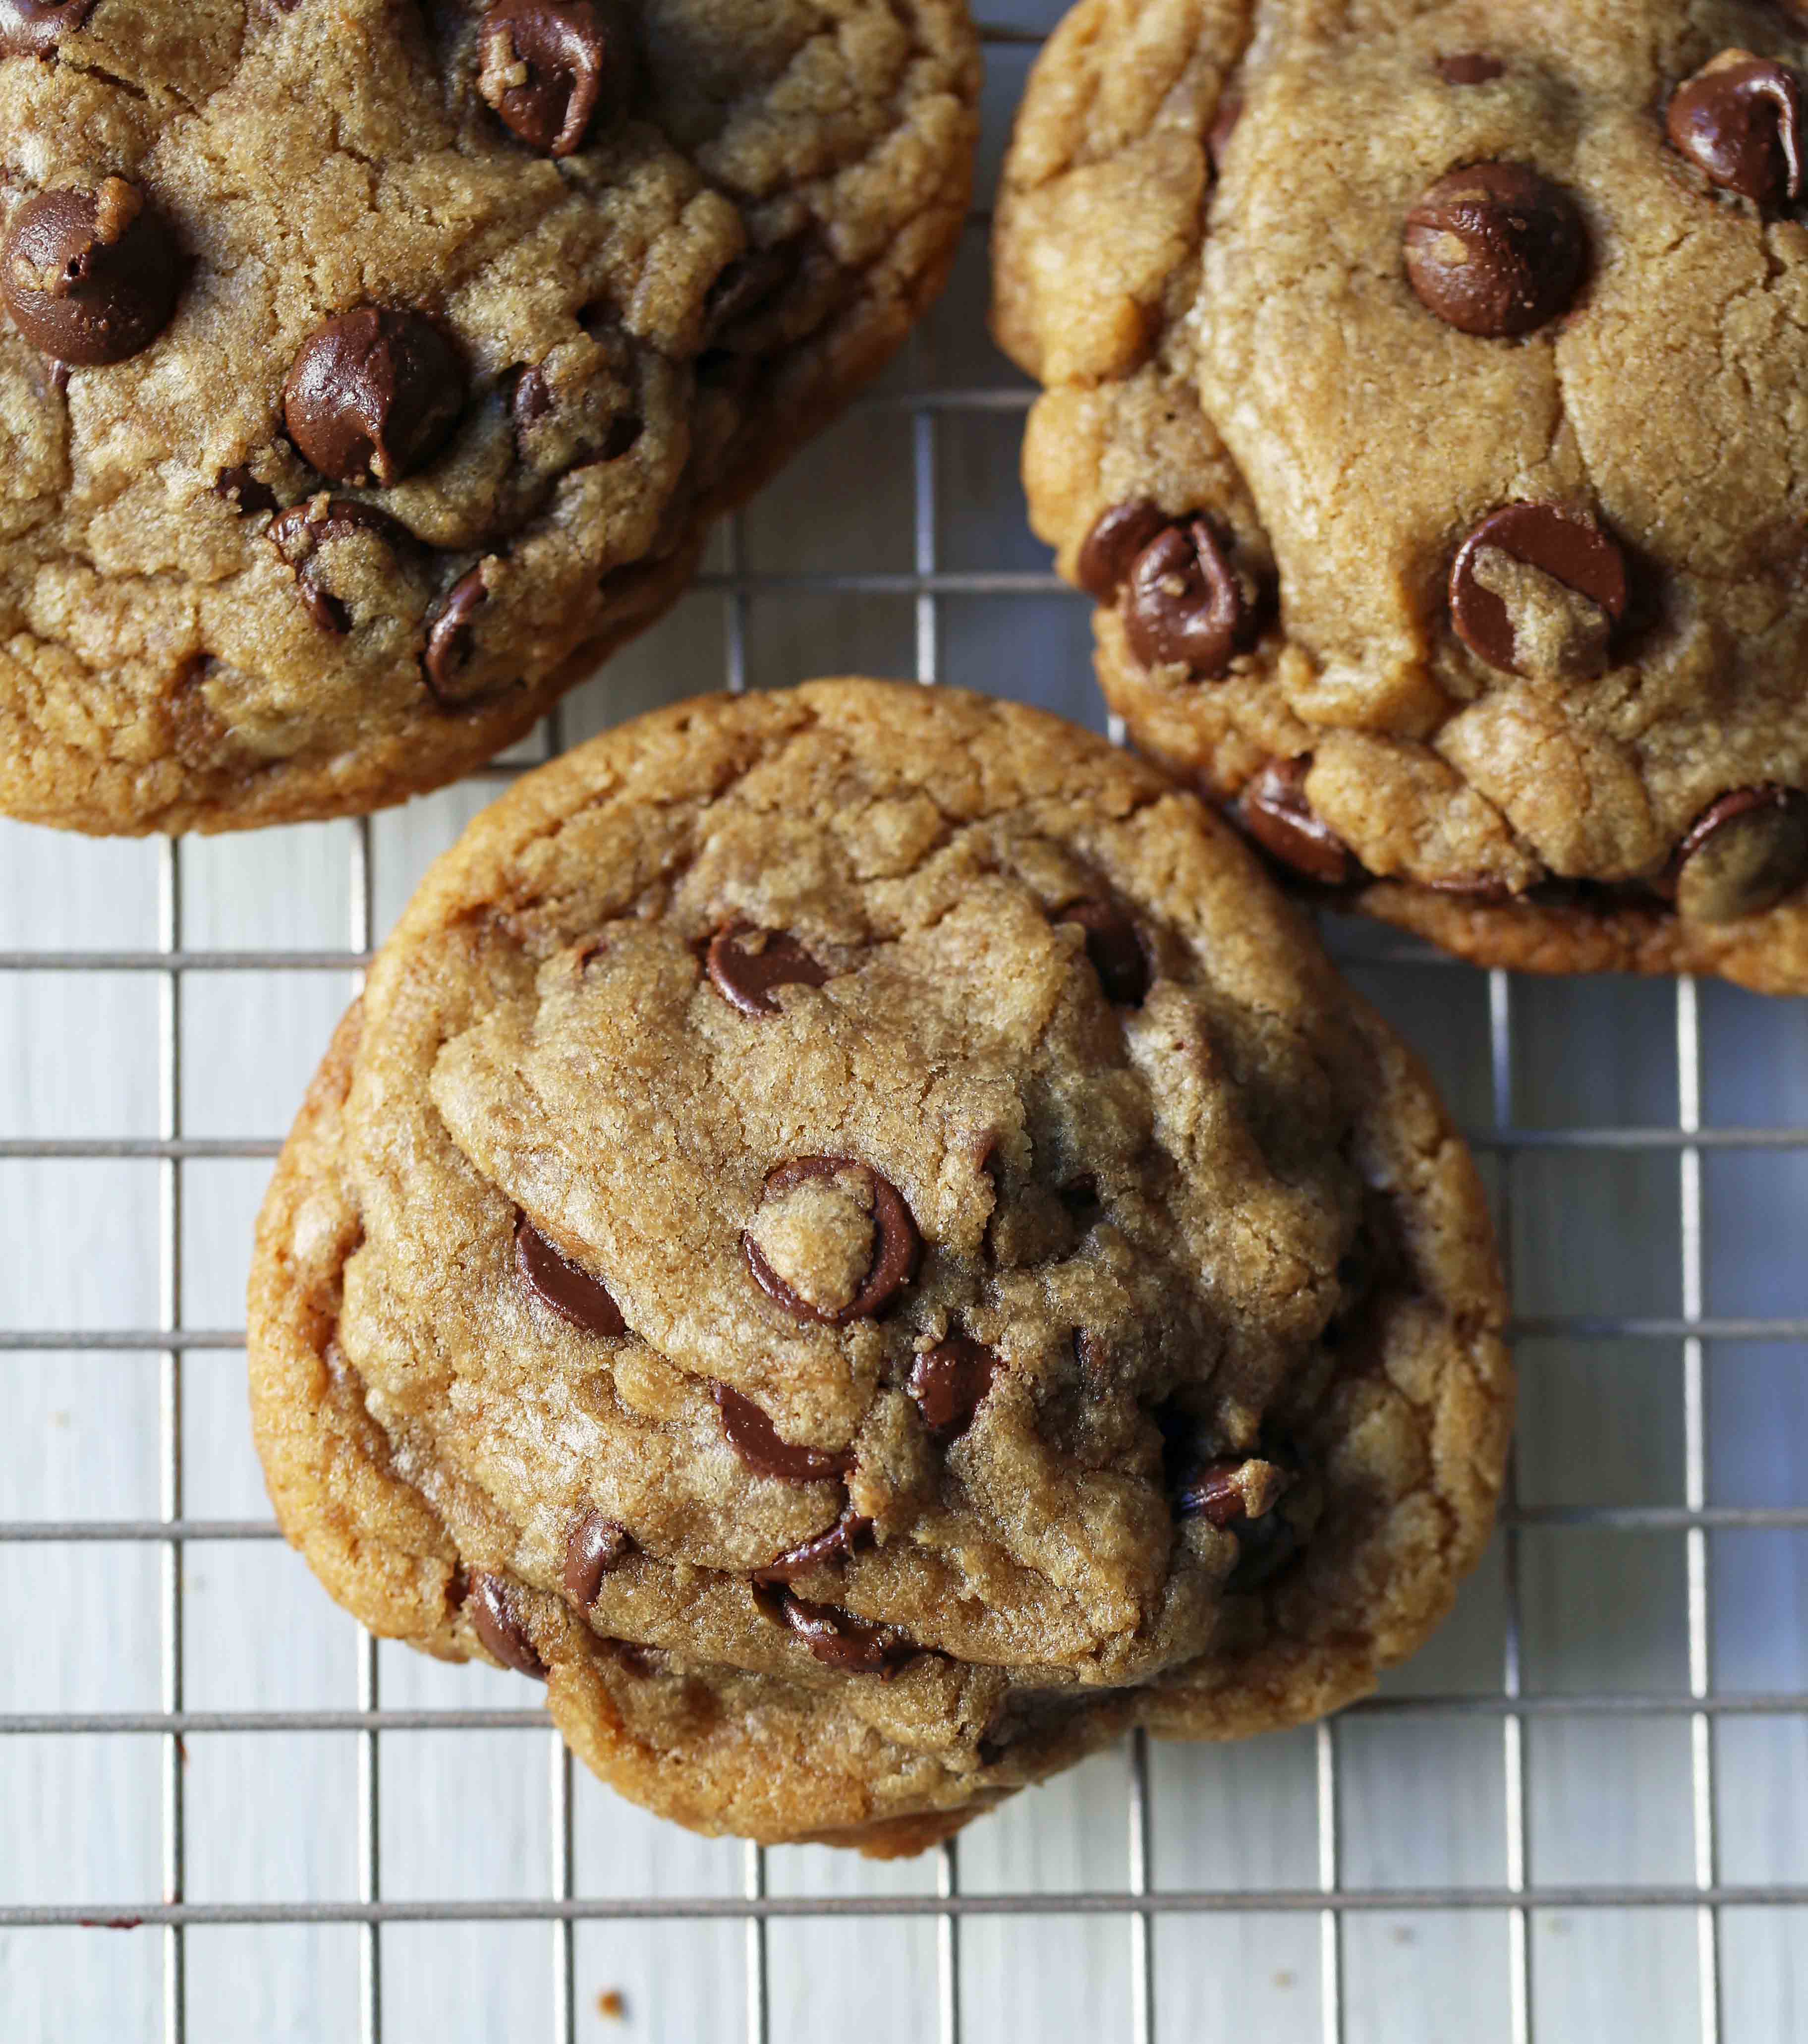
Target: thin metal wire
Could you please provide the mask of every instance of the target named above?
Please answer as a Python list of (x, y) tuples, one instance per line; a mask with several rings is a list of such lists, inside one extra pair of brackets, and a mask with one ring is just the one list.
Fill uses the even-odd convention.
[[(1132, 1898), (1147, 1898), (1152, 1888), (1152, 1812), (1147, 1735), (1140, 1728), (1132, 1735), (1129, 1747), (1129, 1817), (1128, 1886)], [(1155, 1990), (1152, 1918), (1146, 1909), (1139, 1908), (1130, 1918), (1131, 2044), (1153, 2044), (1155, 2033)]]
[[(182, 1351), (167, 1342), (159, 1355), (159, 1509), (165, 1531), (160, 1555), (160, 1704), (169, 1714), (182, 1711), (184, 1696), (184, 1551), (178, 1527), (185, 1516), (182, 1451)], [(186, 1750), (180, 1734), (164, 1737), (161, 1762), (161, 1880), (166, 1903), (180, 1905), (186, 1892)], [(159, 1166), (160, 1327), (167, 1336), (182, 1320), (182, 1162), (172, 1155)], [(182, 984), (173, 970), (163, 978), (159, 987), (159, 1135), (168, 1141), (180, 1138), (182, 1121)], [(184, 2044), (186, 2023), (186, 1944), (182, 1925), (172, 1922), (163, 1930), (163, 2044)], [(172, 954), (182, 939), (182, 850), (178, 841), (165, 840), (159, 856), (159, 944)]]
[[(943, 1911), (937, 1919), (938, 2025), (939, 2044), (961, 2044), (962, 2027), (961, 1950), (959, 1919), (950, 1911)], [(937, 1894), (941, 1898), (952, 1898), (959, 1893), (958, 1841), (945, 1840), (938, 1850)]]
[(1321, 2034), (1324, 2044), (1342, 2044), (1345, 2035), (1343, 1961), (1341, 1914), (1339, 1812), (1335, 1728), (1329, 1721), (1321, 1721), (1316, 1727), (1317, 1819), (1319, 1892), (1332, 1900), (1319, 1914), (1320, 1955)]

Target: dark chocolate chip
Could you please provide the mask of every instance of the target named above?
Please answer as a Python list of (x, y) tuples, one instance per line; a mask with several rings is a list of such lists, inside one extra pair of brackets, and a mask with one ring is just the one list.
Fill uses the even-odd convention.
[(604, 1578), (625, 1559), (634, 1543), (627, 1527), (593, 1508), (585, 1512), (574, 1523), (569, 1534), (562, 1578), (566, 1592), (582, 1608), (587, 1610), (596, 1602)]
[(1237, 653), (1248, 650), (1256, 636), (1257, 619), (1252, 591), (1234, 570), (1210, 522), (1200, 517), (1165, 530), (1138, 555), (1130, 568), (1123, 599), (1124, 628), (1132, 652), (1147, 667), (1179, 663), (1195, 680), (1223, 677)]
[(1569, 308), (1582, 277), (1587, 245), (1580, 214), (1570, 195), (1526, 165), (1494, 161), (1453, 171), (1432, 185), (1407, 215), (1403, 248), (1409, 281), (1422, 303), (1445, 322), (1467, 334), (1491, 339), (1522, 336), (1542, 326)]
[(1222, 175), (1224, 156), (1244, 111), (1244, 102), (1242, 95), (1233, 91), (1222, 96), (1215, 115), (1207, 136), (1207, 151), (1214, 173)]
[(481, 567), (472, 568), (451, 588), (429, 627), (423, 665), (429, 690), (441, 704), (451, 707), (467, 699), (460, 682), (475, 653), (474, 617), (489, 599)]
[(52, 52), (62, 36), (83, 28), (98, 0), (0, 0), (0, 57), (18, 56), (47, 56)]
[(1674, 898), (1679, 912), (1690, 920), (1710, 924), (1725, 924), (1764, 912), (1798, 887), (1808, 875), (1808, 796), (1772, 784), (1745, 788), (1722, 795), (1698, 818), (1682, 840), (1661, 889)]
[(704, 313), (705, 334), (708, 344), (716, 344), (735, 327), (764, 309), (797, 271), (800, 252), (793, 242), (770, 249), (750, 250), (731, 261), (717, 277), (706, 296)]
[(418, 471), (439, 451), (456, 425), (466, 398), (464, 367), (450, 340), (435, 321), (413, 310), (367, 306), (337, 316), (314, 332), (297, 355), (284, 387), (284, 417), (288, 435), (305, 459), (322, 474), (347, 483), (390, 486)]
[(221, 471), (213, 486), (213, 494), (233, 505), (241, 517), (251, 517), (277, 511), (279, 501), (274, 490), (255, 475), (248, 465), (240, 465)]
[(493, 1574), (479, 1573), (471, 1584), (467, 1608), (480, 1641), (493, 1658), (514, 1670), (536, 1680), (546, 1680), (547, 1670), (527, 1629), (516, 1612), (512, 1591), (506, 1581)]
[(477, 36), (481, 64), (477, 89), (503, 123), (529, 147), (557, 158), (580, 149), (603, 102), (618, 106), (625, 97), (626, 73), (631, 61), (621, 23), (611, 8), (580, 0), (497, 0), (483, 14)]
[(921, 1238), (908, 1207), (895, 1185), (869, 1166), (847, 1158), (809, 1156), (776, 1167), (765, 1180), (762, 1201), (780, 1195), (807, 1180), (854, 1176), (869, 1185), (876, 1242), (872, 1262), (855, 1297), (838, 1309), (822, 1308), (801, 1296), (773, 1270), (749, 1232), (743, 1235), (744, 1254), (754, 1278), (772, 1299), (800, 1320), (837, 1326), (881, 1314), (914, 1277), (921, 1256)]
[(1294, 1481), (1292, 1473), (1270, 1462), (1257, 1458), (1231, 1456), (1215, 1458), (1186, 1470), (1174, 1492), (1174, 1508), (1178, 1517), (1202, 1516), (1219, 1529), (1234, 1527), (1266, 1516)]
[(763, 1410), (750, 1399), (719, 1381), (711, 1386), (727, 1443), (754, 1474), (784, 1481), (803, 1483), (842, 1479), (851, 1470), (854, 1460), (850, 1450), (827, 1451), (797, 1445), (783, 1440)]
[(1313, 811), (1303, 790), (1311, 763), (1308, 759), (1273, 759), (1248, 782), (1238, 800), (1237, 814), (1244, 830), (1277, 861), (1327, 887), (1348, 885), (1361, 870), (1344, 842)]
[(878, 1674), (889, 1680), (904, 1662), (915, 1657), (917, 1650), (891, 1629), (859, 1619), (837, 1608), (808, 1603), (785, 1589), (776, 1608), (778, 1619), (806, 1645), (814, 1658), (824, 1665), (844, 1672)]
[(109, 176), (95, 191), (68, 186), (37, 193), (15, 209), (0, 244), (0, 290), (16, 327), (29, 344), (61, 363), (88, 367), (118, 363), (142, 352), (165, 329), (174, 311), (180, 283), (180, 264), (171, 233), (137, 186), (121, 178)]
[(1441, 56), (1436, 60), (1439, 74), (1445, 83), (1457, 87), (1473, 87), (1495, 81), (1504, 75), (1506, 66), (1499, 60), (1481, 52), (1465, 52)]
[[(820, 987), (833, 977), (830, 969), (813, 958), (796, 939), (784, 932), (761, 933), (742, 924), (720, 929), (709, 943), (705, 960), (708, 977), (720, 995), (745, 1015), (760, 1019), (780, 1012), (779, 1005), (770, 997), (776, 988), (790, 984)], [(750, 941), (763, 938), (756, 949), (747, 948)]]
[(850, 1504), (830, 1528), (750, 1573), (755, 1584), (784, 1584), (851, 1552), (871, 1531), (872, 1520), (857, 1513)]
[(1523, 672), (1516, 626), (1505, 599), (1476, 579), (1479, 556), (1490, 548), (1538, 571), (1583, 597), (1603, 613), (1610, 629), (1623, 619), (1628, 599), (1626, 564), (1621, 549), (1586, 509), (1551, 503), (1515, 503), (1489, 513), (1470, 533), (1453, 561), (1449, 582), (1450, 613), (1457, 632), (1480, 659), (1502, 671)]
[(532, 367), (523, 371), (516, 379), (511, 400), (511, 413), (518, 431), (530, 427), (550, 415), (555, 407), (550, 382), (542, 367)]
[(563, 1319), (587, 1331), (612, 1339), (627, 1333), (627, 1325), (612, 1297), (601, 1281), (566, 1259), (523, 1214), (518, 1219), (516, 1231), (516, 1266), (520, 1275), (535, 1295)]
[(1058, 924), (1077, 924), (1084, 932), (1085, 954), (1107, 998), (1114, 1005), (1140, 1006), (1148, 994), (1152, 978), (1149, 959), (1136, 924), (1124, 909), (1111, 898), (1088, 897), (1069, 904), (1052, 919)]
[(1106, 509), (1096, 520), (1080, 548), (1075, 567), (1080, 586), (1101, 605), (1114, 601), (1138, 554), (1173, 522), (1154, 502), (1145, 499), (1123, 502)]
[(931, 1432), (948, 1441), (964, 1434), (991, 1387), (1001, 1361), (993, 1349), (965, 1336), (954, 1336), (916, 1357), (907, 1386)]
[(338, 636), (349, 632), (353, 620), (347, 605), (319, 584), (318, 572), (322, 548), (361, 532), (372, 533), (394, 551), (415, 545), (413, 535), (398, 521), (373, 507), (351, 499), (328, 498), (323, 502), (297, 505), (275, 517), (264, 535), (295, 573), (298, 594), (317, 626)]
[(1798, 201), (1803, 188), (1802, 89), (1795, 75), (1780, 63), (1740, 51), (1724, 52), (1677, 89), (1669, 103), (1666, 125), (1672, 144), (1714, 184), (1762, 205)]

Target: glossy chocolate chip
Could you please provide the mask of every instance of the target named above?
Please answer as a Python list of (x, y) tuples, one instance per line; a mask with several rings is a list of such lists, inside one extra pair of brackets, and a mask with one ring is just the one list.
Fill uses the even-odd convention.
[(17, 56), (46, 56), (53, 52), (63, 36), (83, 28), (98, 0), (63, 0), (63, 4), (54, 4), (52, 0), (0, 0), (0, 57)]
[(527, 1629), (516, 1612), (512, 1591), (504, 1578), (483, 1573), (473, 1580), (466, 1606), (478, 1638), (492, 1656), (508, 1667), (535, 1680), (546, 1680), (547, 1671)]
[(1796, 75), (1780, 63), (1733, 50), (1722, 54), (1679, 87), (1670, 100), (1666, 125), (1672, 144), (1715, 184), (1761, 205), (1798, 200), (1802, 190), (1802, 113), (1801, 86)]
[(1457, 87), (1474, 87), (1496, 80), (1504, 75), (1506, 66), (1499, 60), (1481, 52), (1465, 52), (1441, 56), (1436, 60), (1439, 74), (1445, 83)]
[(635, 1544), (626, 1527), (594, 1509), (585, 1512), (574, 1524), (568, 1537), (562, 1578), (566, 1592), (582, 1608), (587, 1610), (595, 1603), (605, 1577), (624, 1560)]
[(1445, 323), (1467, 334), (1493, 339), (1522, 336), (1541, 327), (1569, 308), (1582, 278), (1587, 243), (1580, 213), (1569, 194), (1525, 165), (1495, 161), (1452, 172), (1434, 184), (1407, 215), (1404, 246), (1408, 279), (1420, 302)]
[(1453, 627), (1470, 650), (1491, 667), (1511, 673), (1528, 671), (1515, 621), (1505, 598), (1480, 580), (1484, 555), (1489, 550), (1532, 569), (1581, 597), (1601, 613), (1609, 632), (1623, 619), (1628, 598), (1626, 565), (1620, 548), (1586, 510), (1557, 504), (1518, 502), (1492, 512), (1473, 529), (1455, 557), (1449, 578), (1449, 602)]
[(1180, 663), (1193, 680), (1222, 678), (1234, 656), (1253, 644), (1257, 622), (1252, 593), (1232, 567), (1225, 549), (1208, 521), (1201, 517), (1167, 528), (1138, 555), (1130, 567), (1123, 597), (1124, 628), (1132, 652), (1146, 667)]
[(1122, 502), (1101, 513), (1081, 545), (1077, 559), (1076, 571), (1080, 586), (1100, 604), (1114, 602), (1138, 555), (1174, 521), (1149, 499)]
[(1265, 1516), (1293, 1481), (1292, 1474), (1272, 1462), (1257, 1458), (1233, 1456), (1211, 1459), (1187, 1472), (1174, 1495), (1174, 1509), (1179, 1517), (1202, 1516), (1219, 1529), (1234, 1527)]
[(165, 329), (174, 311), (180, 283), (180, 263), (171, 235), (137, 186), (110, 176), (95, 191), (67, 187), (37, 193), (15, 209), (0, 244), (0, 290), (16, 328), (30, 344), (59, 362), (86, 367), (116, 364), (141, 352)]
[(248, 465), (240, 465), (221, 471), (213, 486), (213, 494), (233, 505), (241, 517), (251, 517), (277, 511), (279, 501), (274, 490), (256, 477)]
[(1719, 798), (1694, 823), (1679, 845), (1664, 890), (1672, 894), (1679, 913), (1690, 920), (1708, 924), (1724, 924), (1764, 912), (1808, 879), (1808, 796), (1778, 786), (1764, 785), (1729, 792)]
[(845, 1176), (856, 1177), (870, 1187), (875, 1244), (871, 1266), (852, 1301), (836, 1309), (821, 1308), (800, 1295), (773, 1269), (750, 1232), (743, 1235), (744, 1253), (752, 1275), (771, 1298), (799, 1320), (837, 1326), (880, 1314), (914, 1277), (920, 1258), (921, 1238), (907, 1204), (894, 1185), (869, 1166), (846, 1158), (810, 1156), (774, 1168), (765, 1181), (762, 1200), (770, 1199), (812, 1179), (831, 1180)]
[(955, 1439), (965, 1431), (989, 1390), (1001, 1362), (995, 1350), (969, 1338), (957, 1335), (915, 1357), (907, 1386), (930, 1431), (943, 1441)]
[(566, 1259), (547, 1239), (539, 1232), (524, 1214), (518, 1219), (516, 1231), (516, 1266), (520, 1276), (535, 1296), (565, 1320), (586, 1331), (606, 1337), (618, 1337), (627, 1332), (627, 1324), (610, 1293), (601, 1281)]
[(481, 567), (470, 569), (448, 592), (429, 627), (422, 665), (430, 691), (443, 704), (450, 707), (469, 698), (462, 682), (475, 653), (474, 620), (489, 598)]
[(813, 1657), (821, 1663), (843, 1672), (878, 1674), (888, 1679), (918, 1650), (889, 1628), (867, 1622), (834, 1607), (808, 1603), (788, 1590), (783, 1592), (777, 1612), (781, 1622), (807, 1646)]
[(336, 317), (314, 332), (298, 353), (284, 387), (284, 418), (289, 436), (305, 459), (324, 476), (355, 485), (392, 486), (420, 469), (440, 451), (455, 427), (466, 399), (464, 367), (450, 340), (433, 321), (413, 310), (366, 306)]
[(871, 1532), (872, 1520), (857, 1513), (850, 1504), (831, 1527), (750, 1573), (754, 1581), (762, 1585), (785, 1583), (848, 1554)]
[(750, 250), (730, 262), (712, 285), (705, 299), (704, 327), (708, 342), (715, 345), (736, 325), (762, 310), (797, 271), (800, 253), (795, 244), (784, 244), (773, 249)]
[(620, 20), (608, 7), (579, 0), (497, 0), (486, 10), (478, 29), (478, 91), (503, 123), (529, 147), (555, 157), (568, 156), (581, 148), (604, 102), (620, 103), (630, 59)]
[(344, 601), (320, 585), (319, 574), (322, 548), (363, 532), (374, 535), (394, 551), (416, 544), (407, 528), (383, 512), (352, 499), (330, 498), (294, 506), (277, 516), (266, 530), (266, 536), (295, 574), (298, 595), (317, 626), (337, 636), (349, 632), (353, 619)]
[(820, 987), (833, 977), (830, 969), (816, 960), (796, 939), (784, 932), (760, 932), (741, 924), (719, 930), (707, 949), (706, 966), (708, 977), (720, 995), (745, 1015), (760, 1019), (780, 1012), (779, 1005), (771, 997), (774, 989), (790, 984)]
[(756, 1475), (789, 1482), (804, 1483), (841, 1479), (851, 1470), (854, 1461), (850, 1451), (827, 1451), (793, 1444), (781, 1439), (764, 1411), (751, 1400), (724, 1384), (711, 1385), (726, 1439), (746, 1466)]
[(1273, 759), (1246, 783), (1238, 801), (1237, 814), (1244, 830), (1276, 860), (1304, 876), (1326, 886), (1342, 887), (1355, 878), (1360, 868), (1342, 840), (1313, 811), (1304, 792), (1310, 759)]
[(1134, 921), (1121, 905), (1110, 898), (1091, 897), (1076, 901), (1061, 909), (1053, 919), (1056, 923), (1076, 924), (1084, 932), (1085, 955), (1108, 1001), (1119, 1006), (1140, 1006), (1147, 996), (1152, 980), (1149, 959)]

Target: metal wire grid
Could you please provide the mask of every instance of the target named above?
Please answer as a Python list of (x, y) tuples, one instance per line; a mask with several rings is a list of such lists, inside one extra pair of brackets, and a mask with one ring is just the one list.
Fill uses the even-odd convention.
[[(961, 2044), (961, 1931), (969, 1918), (1053, 1915), (1123, 1918), (1130, 1943), (1128, 2037), (1153, 2044), (1157, 2031), (1153, 1923), (1160, 1916), (1246, 1912), (1317, 1917), (1323, 2044), (1345, 2039), (1344, 1924), (1353, 1914), (1419, 1910), (1502, 1912), (1507, 1920), (1512, 2044), (1534, 2044), (1530, 1915), (1534, 1910), (1692, 1909), (1696, 1928), (1701, 2044), (1719, 2044), (1722, 2029), (1721, 1911), (1729, 1907), (1808, 1907), (1808, 1885), (1722, 1882), (1713, 1727), (1718, 1719), (1808, 1717), (1808, 1692), (1714, 1692), (1708, 1538), (1714, 1531), (1808, 1529), (1808, 1508), (1714, 1508), (1709, 1504), (1705, 1342), (1808, 1341), (1808, 1318), (1707, 1317), (1703, 1310), (1702, 1158), (1705, 1151), (1808, 1150), (1808, 1127), (1702, 1128), (1698, 990), (1686, 979), (1675, 988), (1676, 1126), (1523, 1128), (1514, 1124), (1514, 982), (1500, 971), (1488, 975), (1492, 1121), (1470, 1139), (1496, 1163), (1501, 1235), (1510, 1241), (1514, 1159), (1538, 1151), (1673, 1153), (1680, 1224), (1680, 1316), (1548, 1316), (1517, 1320), (1514, 1337), (1680, 1342), (1684, 1430), (1683, 1506), (1522, 1508), (1511, 1476), (1504, 1505), (1505, 1618), (1500, 1693), (1376, 1697), (1345, 1717), (1498, 1719), (1503, 1750), (1505, 1880), (1499, 1886), (1352, 1887), (1341, 1881), (1338, 1727), (1316, 1729), (1317, 1885), (1262, 1889), (1158, 1889), (1151, 1877), (1154, 1804), (1146, 1740), (1138, 1734), (1128, 1747), (1128, 1877), (1123, 1889), (963, 1893), (956, 1843), (940, 1847), (935, 1894), (772, 1895), (763, 1849), (746, 1847), (742, 1896), (593, 1898), (574, 1892), (573, 1759), (541, 1710), (383, 1708), (376, 1639), (359, 1635), (355, 1708), (192, 1712), (183, 1695), (183, 1552), (186, 1543), (276, 1540), (274, 1522), (190, 1519), (185, 1515), (182, 1423), (184, 1357), (244, 1347), (244, 1331), (182, 1325), (182, 1166), (191, 1162), (274, 1158), (275, 1140), (185, 1135), (182, 1012), (185, 980), (195, 974), (346, 971), (357, 985), (372, 953), (374, 865), (370, 820), (354, 825), (345, 949), (186, 949), (182, 943), (183, 845), (161, 846), (156, 949), (0, 951), (0, 974), (147, 973), (156, 977), (160, 1089), (155, 1138), (0, 1140), (0, 1160), (154, 1160), (159, 1177), (159, 1312), (155, 1327), (98, 1330), (0, 1329), (8, 1351), (142, 1350), (158, 1358), (159, 1511), (156, 1520), (0, 1521), (0, 1546), (36, 1543), (153, 1543), (160, 1554), (159, 1708), (155, 1711), (0, 1714), (0, 1736), (152, 1734), (160, 1741), (161, 1904), (0, 1905), (0, 1929), (130, 1924), (162, 1937), (163, 2044), (187, 2038), (184, 1934), (194, 1927), (352, 1924), (359, 1931), (360, 2039), (381, 2044), (384, 2026), (382, 1931), (386, 1924), (541, 1922), (549, 1928), (555, 2044), (575, 2044), (574, 1927), (585, 1921), (725, 1920), (745, 1925), (746, 2035), (751, 2044), (770, 2040), (767, 1927), (784, 1919), (933, 1917), (937, 1930), (937, 2028), (940, 2044)], [(358, 1742), (358, 1900), (355, 1902), (188, 1903), (182, 1742), (190, 1735), (344, 1733)], [(379, 1846), (381, 1739), (386, 1731), (544, 1730), (548, 1739), (551, 1865), (544, 1900), (385, 1900)], [(1694, 1853), (1691, 1885), (1533, 1885), (1529, 1874), (1526, 1729), (1536, 1718), (1688, 1719)], [(1687, 1555), (1687, 1695), (1525, 1692), (1519, 1595), (1521, 1534), (1547, 1527), (1683, 1533)], [(726, 686), (747, 686), (747, 617), (752, 599), (847, 594), (912, 598), (919, 678), (938, 680), (942, 597), (1038, 596), (1064, 590), (1050, 572), (946, 572), (938, 565), (936, 426), (940, 416), (1023, 411), (1029, 393), (975, 386), (868, 399), (868, 409), (906, 409), (911, 416), (915, 513), (909, 573), (754, 573), (744, 568), (742, 521), (728, 522), (726, 566), (699, 581), (722, 597)], [(1363, 963), (1448, 964), (1415, 944), (1385, 943), (1363, 951)], [(1038, 33), (1002, 26), (983, 32), (993, 44), (1035, 44)], [(525, 769), (499, 762), (472, 778), (500, 784)], [(548, 757), (563, 748), (558, 713), (549, 720)]]

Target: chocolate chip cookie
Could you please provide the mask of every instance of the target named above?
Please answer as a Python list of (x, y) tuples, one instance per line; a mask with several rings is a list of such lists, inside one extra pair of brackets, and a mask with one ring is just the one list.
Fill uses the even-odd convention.
[(520, 736), (571, 680), (659, 614), (691, 576), (709, 518), (740, 500), (888, 358), (944, 277), (969, 201), (979, 63), (964, 0), (0, 0), (0, 810), (97, 832), (219, 828), (358, 812), (451, 779)]
[(1298, 1721), (1359, 1696), (1436, 1623), (1489, 1532), (1511, 1403), (1490, 1223), (1471, 1162), (1411, 1055), (1331, 972), (1307, 927), (1210, 811), (1142, 763), (1045, 715), (952, 692), (846, 680), (685, 705), (634, 722), (524, 779), (433, 869), (340, 1031), (283, 1155), (261, 1220), (249, 1309), (255, 1433), (282, 1526), (333, 1595), (378, 1633), (539, 1678), (574, 1748), (622, 1792), (700, 1830), (910, 1852), (1130, 1727), (1220, 1739)]
[(1548, 970), (1702, 970), (1771, 990), (1808, 990), (1808, 234), (1802, 214), (1808, 6), (1778, 0), (1084, 0), (1041, 56), (1019, 121), (996, 225), (996, 329), (1005, 347), (1047, 387), (1031, 415), (1023, 460), (1033, 520), (1067, 576), (1094, 597), (1099, 676), (1140, 746), (1193, 780), (1292, 876), (1484, 962)]

